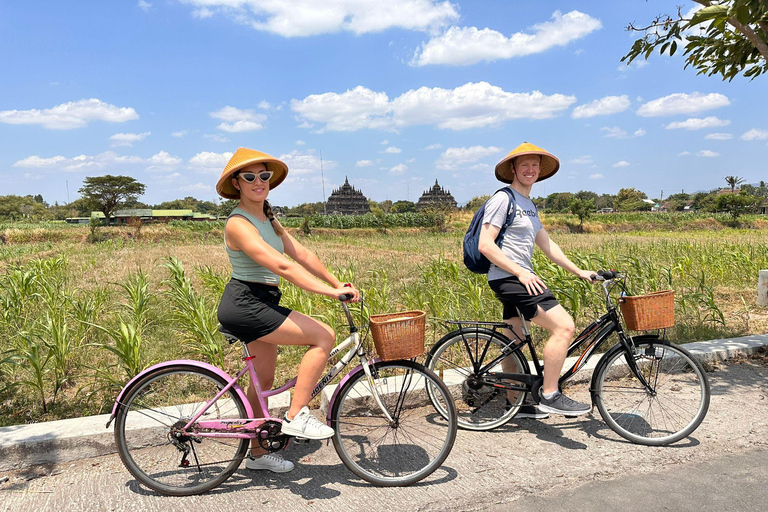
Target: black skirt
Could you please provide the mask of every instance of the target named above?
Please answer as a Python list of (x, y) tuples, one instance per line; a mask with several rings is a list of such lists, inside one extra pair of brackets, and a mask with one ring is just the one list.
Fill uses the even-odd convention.
[(251, 342), (269, 334), (279, 328), (291, 312), (290, 309), (279, 305), (281, 293), (278, 287), (266, 284), (243, 281), (233, 278), (226, 286), (217, 313), (218, 319), (223, 328), (245, 342)]

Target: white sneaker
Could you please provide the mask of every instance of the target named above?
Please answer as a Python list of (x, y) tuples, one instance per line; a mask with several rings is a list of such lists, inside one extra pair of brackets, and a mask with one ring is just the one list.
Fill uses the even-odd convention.
[(250, 470), (260, 470), (265, 469), (277, 473), (283, 473), (288, 472), (294, 469), (294, 465), (292, 462), (285, 460), (281, 455), (274, 453), (276, 454), (265, 454), (259, 457), (248, 456), (246, 460), (246, 468)]
[(334, 435), (334, 430), (321, 422), (311, 414), (308, 407), (304, 406), (293, 420), (288, 420), (287, 415), (282, 423), (282, 433), (286, 435), (316, 440), (329, 438)]

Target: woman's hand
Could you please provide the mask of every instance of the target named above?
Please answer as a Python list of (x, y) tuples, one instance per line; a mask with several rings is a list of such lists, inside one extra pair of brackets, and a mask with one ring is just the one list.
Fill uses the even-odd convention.
[(530, 295), (537, 295), (542, 294), (547, 287), (541, 278), (535, 274), (528, 272), (524, 272), (523, 274), (518, 276), (519, 281), (523, 284)]
[(351, 294), (353, 297), (346, 302), (358, 302), (360, 299), (360, 291), (355, 288), (351, 283), (344, 283), (343, 285), (337, 288), (335, 293), (337, 298), (344, 294)]

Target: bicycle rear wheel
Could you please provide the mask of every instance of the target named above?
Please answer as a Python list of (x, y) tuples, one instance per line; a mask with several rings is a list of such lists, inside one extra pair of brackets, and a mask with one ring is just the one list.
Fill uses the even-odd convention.
[[(524, 400), (525, 392), (509, 391), (482, 383), (483, 379), (488, 379), (488, 373), (503, 372), (502, 364), (499, 363), (481, 372), (477, 371), (499, 357), (511, 342), (490, 331), (471, 328), (450, 333), (437, 342), (428, 355), (425, 365), (446, 383), (454, 399), (458, 426), (465, 429), (479, 431), (489, 430), (507, 423), (518, 411)], [(509, 356), (503, 365), (509, 373), (528, 373), (528, 366), (519, 351)], [(435, 407), (442, 413), (441, 402), (432, 400)]]
[[(237, 468), (246, 454), (249, 443), (248, 439), (202, 437), (178, 431), (226, 385), (226, 381), (218, 375), (197, 367), (186, 365), (177, 365), (163, 368), (151, 373), (140, 381), (125, 395), (117, 413), (115, 428), (115, 437), (119, 455), (126, 467), (138, 481), (161, 494), (181, 496), (203, 493), (217, 486), (228, 478)], [(205, 420), (248, 417), (245, 407), (238, 395), (230, 390), (212, 405), (200, 419)]]
[(652, 389), (647, 389), (627, 365), (627, 352), (620, 344), (609, 351), (599, 362), (593, 378), (593, 400), (606, 423), (619, 435), (637, 444), (659, 446), (673, 443), (691, 434), (700, 424), (706, 415), (710, 400), (710, 390), (708, 380), (702, 366), (683, 348), (662, 340), (640, 341), (635, 340), (636, 349), (632, 356), (640, 373)]
[[(433, 373), (420, 364), (410, 361), (377, 362), (371, 366), (373, 386), (364, 371), (356, 372), (340, 389), (331, 411), (331, 426), (336, 430), (333, 439), (334, 446), (343, 463), (357, 476), (377, 486), (403, 486), (412, 484), (428, 476), (444, 462), (454, 443), (457, 430), (453, 403), (446, 387)], [(426, 388), (431, 388), (437, 400), (441, 400), (445, 415), (436, 410), (426, 393)], [(378, 395), (394, 421), (387, 420), (373, 395)]]

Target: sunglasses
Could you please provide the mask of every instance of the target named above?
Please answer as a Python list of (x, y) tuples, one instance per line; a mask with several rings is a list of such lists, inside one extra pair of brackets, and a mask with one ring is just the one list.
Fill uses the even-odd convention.
[(249, 172), (240, 173), (239, 176), (249, 183), (253, 183), (257, 177), (263, 182), (267, 182), (270, 180), (274, 173), (273, 171), (265, 171), (257, 173)]

